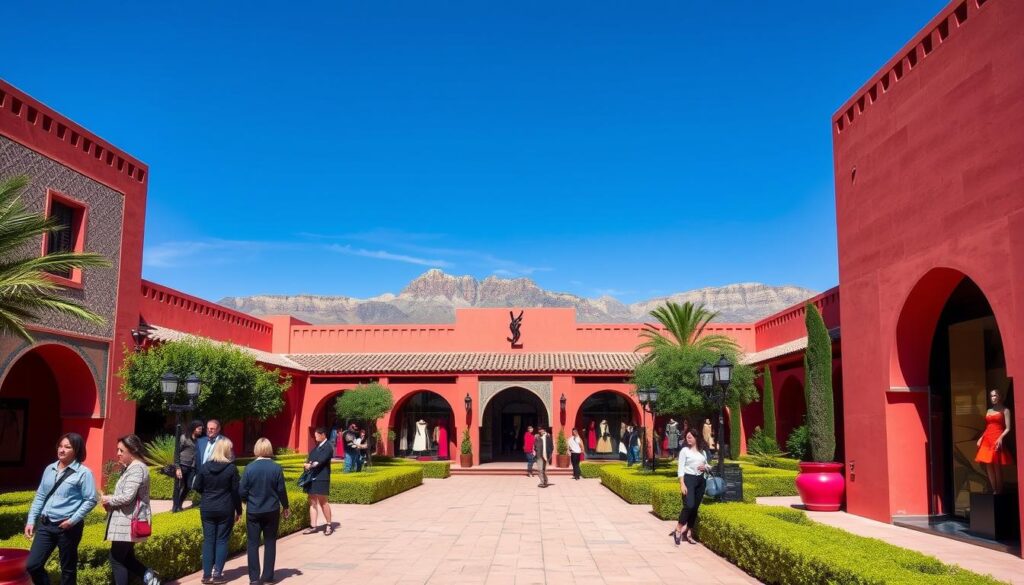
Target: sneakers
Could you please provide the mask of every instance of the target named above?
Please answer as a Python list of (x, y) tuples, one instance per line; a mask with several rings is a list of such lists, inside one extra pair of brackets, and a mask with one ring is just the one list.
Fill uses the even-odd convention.
[(161, 581), (158, 573), (151, 569), (147, 569), (143, 577), (143, 581), (145, 585), (161, 585)]

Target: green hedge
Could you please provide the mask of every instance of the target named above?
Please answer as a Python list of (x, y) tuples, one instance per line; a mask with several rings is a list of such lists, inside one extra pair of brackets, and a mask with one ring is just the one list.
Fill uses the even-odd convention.
[(600, 471), (603, 466), (622, 463), (618, 461), (608, 461), (596, 460), (594, 461), (582, 461), (580, 464), (581, 476), (584, 478), (589, 478), (591, 479), (600, 478)]
[(811, 521), (804, 512), (795, 509), (735, 503), (702, 506), (697, 530), (699, 538), (704, 545), (761, 581), (800, 585), (816, 585), (821, 583), (874, 584), (897, 583), (901, 584), (956, 585), (990, 584), (1001, 583), (995, 579), (942, 563), (937, 559), (878, 540), (859, 536)]
[(373, 463), (375, 466), (382, 465), (411, 465), (420, 466), (423, 470), (423, 478), (444, 479), (450, 477), (451, 461), (421, 461), (410, 459), (381, 456), (373, 456)]
[[(7, 505), (0, 507), (0, 539), (5, 539), (18, 534), (22, 534), (27, 520), (29, 511), (31, 507), (31, 503), (15, 505)], [(105, 522), (106, 514), (102, 507), (98, 506), (86, 516), (84, 522), (87, 525)]]
[[(798, 472), (800, 460), (786, 457), (773, 457), (771, 458), (775, 463), (777, 469), (784, 469), (790, 471)], [(757, 466), (757, 461), (753, 456), (749, 455), (740, 456), (740, 462)]]
[[(202, 531), (198, 509), (190, 509), (177, 514), (163, 513), (154, 515), (153, 534), (146, 542), (137, 545), (136, 550), (141, 562), (158, 571), (163, 579), (176, 579), (201, 570), (201, 553)], [(79, 550), (79, 562), (78, 583), (85, 585), (105, 585), (113, 581), (109, 566), (109, 543), (103, 540), (106, 527), (105, 522), (86, 524)], [(281, 521), (280, 535), (291, 534), (309, 525), (308, 502), (305, 494), (298, 491), (288, 490), (292, 514), (290, 519)], [(244, 519), (234, 526), (229, 545), (230, 553), (237, 553), (245, 549), (246, 541)], [(30, 548), (30, 542), (21, 534), (0, 541), (0, 547)], [(58, 555), (53, 554), (46, 566), (53, 581), (59, 582), (59, 566)]]
[[(424, 467), (419, 464), (408, 463), (382, 458), (375, 458), (373, 466), (356, 473), (342, 473), (340, 465), (332, 465), (330, 488), (328, 500), (334, 503), (347, 503), (368, 504), (376, 502), (421, 485), (424, 477)], [(286, 481), (290, 486), (294, 486), (303, 469), (304, 458), (281, 461)]]

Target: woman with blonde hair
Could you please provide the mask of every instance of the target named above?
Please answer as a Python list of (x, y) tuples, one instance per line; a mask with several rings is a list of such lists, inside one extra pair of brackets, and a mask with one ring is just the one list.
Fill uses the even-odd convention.
[(239, 520), (242, 510), (239, 488), (240, 479), (237, 468), (233, 463), (232, 441), (223, 437), (214, 443), (212, 454), (199, 471), (193, 488), (201, 494), (200, 513), (203, 531), (202, 559), (203, 571), (202, 583), (207, 584), (226, 583), (222, 573), (228, 554), (228, 544), (233, 524)]
[[(246, 505), (246, 517), (248, 568), (250, 583), (273, 583), (276, 557), (276, 543), (282, 512), (285, 519), (290, 517), (289, 504), (282, 467), (272, 460), (273, 450), (271, 442), (265, 438), (259, 438), (255, 444), (254, 449), (255, 460), (246, 466), (240, 481), (240, 498)], [(259, 556), (259, 546), (261, 534), (264, 542), (264, 561), (262, 573)]]

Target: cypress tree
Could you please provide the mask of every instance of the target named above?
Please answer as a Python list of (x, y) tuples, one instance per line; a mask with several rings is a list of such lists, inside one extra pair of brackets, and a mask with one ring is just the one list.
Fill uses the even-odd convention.
[(762, 401), (763, 407), (764, 431), (769, 437), (778, 442), (776, 422), (776, 417), (774, 401), (774, 392), (770, 366), (766, 365), (764, 369), (763, 380), (763, 397)]
[(734, 395), (728, 398), (730, 443), (728, 458), (737, 459), (740, 454), (742, 428), (741, 430), (741, 403), (738, 397)]
[(812, 303), (807, 303), (805, 321), (808, 337), (807, 349), (804, 356), (805, 372), (805, 394), (807, 409), (807, 420), (812, 460), (816, 462), (831, 462), (834, 457), (836, 444), (832, 381), (832, 344), (830, 336), (819, 311)]

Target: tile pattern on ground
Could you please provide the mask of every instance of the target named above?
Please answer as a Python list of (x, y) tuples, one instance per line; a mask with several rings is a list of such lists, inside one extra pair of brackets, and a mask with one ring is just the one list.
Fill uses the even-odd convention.
[[(629, 505), (595, 481), (560, 477), (547, 489), (538, 489), (537, 480), (524, 477), (454, 477), (443, 480), (427, 480), (423, 486), (369, 506), (333, 504), (334, 521), (341, 523), (334, 536), (294, 534), (279, 541), (277, 575), (282, 585), (299, 585), (305, 583), (430, 584), (640, 584), (693, 582), (728, 585), (758, 582), (700, 545), (675, 546), (668, 534), (675, 524), (650, 515), (650, 507)], [(248, 582), (244, 554), (228, 561), (224, 574), (238, 583)], [(183, 585), (199, 583), (200, 573), (180, 580)]]

